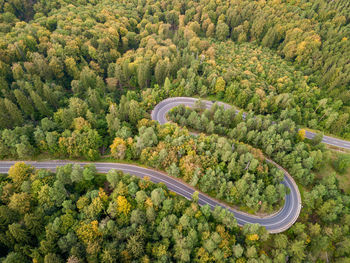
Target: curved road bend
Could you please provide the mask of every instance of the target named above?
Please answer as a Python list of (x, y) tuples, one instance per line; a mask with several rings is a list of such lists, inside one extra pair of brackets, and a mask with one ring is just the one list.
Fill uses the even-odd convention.
[[(234, 213), (235, 216), (239, 225), (243, 225), (246, 223), (258, 223), (264, 226), (272, 233), (276, 233), (284, 231), (294, 224), (300, 214), (301, 206), (301, 198), (299, 190), (294, 180), (286, 170), (271, 160), (265, 159), (269, 162), (273, 164), (283, 171), (285, 175), (284, 179), (282, 183), (288, 188), (290, 189), (290, 193), (286, 195), (284, 207), (276, 214), (261, 218), (243, 213), (228, 207), (228, 210)], [(164, 124), (168, 122), (166, 118), (167, 113), (173, 108), (180, 105), (184, 105), (192, 108), (199, 99), (187, 97), (175, 97), (166, 99), (157, 104), (151, 114), (153, 120), (157, 120), (160, 124)], [(203, 103), (205, 108), (211, 108), (214, 102), (206, 100), (201, 100)], [(231, 108), (231, 105), (221, 102), (216, 102), (221, 106), (227, 109)], [(246, 117), (244, 113), (242, 117)]]
[[(244, 213), (231, 208), (224, 205), (218, 201), (199, 192), (199, 200), (198, 202), (200, 206), (207, 204), (212, 208), (219, 206), (226, 208), (235, 215), (238, 225), (242, 226), (247, 223), (258, 223), (265, 227), (271, 233), (279, 233), (289, 228), (296, 220), (300, 211), (300, 196), (297, 188), (293, 180), (287, 175), (283, 183), (292, 191), (286, 196), (284, 207), (276, 214), (262, 218)], [(97, 162), (95, 164), (96, 168), (99, 173), (107, 173), (108, 171), (113, 169), (122, 171), (136, 176), (142, 178), (146, 176), (150, 177), (151, 181), (157, 183), (161, 182), (167, 185), (168, 189), (190, 200), (195, 190), (187, 184), (173, 178), (162, 172), (133, 165), (114, 163), (103, 163)], [(57, 160), (59, 161), (25, 162), (39, 169), (47, 169), (55, 171), (56, 167), (65, 165), (71, 163), (76, 163), (82, 166), (90, 163), (86, 162), (79, 162), (65, 161)], [(17, 162), (13, 161), (0, 161), (0, 173), (8, 173), (9, 168)]]
[[(167, 123), (166, 117), (166, 113), (171, 109), (182, 104), (191, 107), (193, 107), (195, 103), (199, 99), (187, 97), (175, 97), (173, 98), (169, 98), (162, 101), (158, 104), (152, 112), (152, 119), (157, 120), (162, 124)], [(328, 136), (323, 136), (322, 142), (326, 144), (346, 149), (350, 150), (350, 142), (336, 138)], [(305, 138), (312, 139), (317, 133), (305, 130)], [(214, 102), (206, 100), (201, 100), (204, 104), (206, 108), (211, 108)], [(226, 103), (221, 102), (217, 102), (218, 105), (222, 106), (226, 109), (233, 107)], [(245, 117), (245, 113), (243, 113), (243, 118)], [(236, 111), (237, 113), (240, 111)]]

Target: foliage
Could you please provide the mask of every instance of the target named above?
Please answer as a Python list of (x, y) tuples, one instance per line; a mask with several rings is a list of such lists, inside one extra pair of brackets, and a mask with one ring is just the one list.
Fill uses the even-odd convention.
[(350, 166), (350, 156), (346, 154), (339, 154), (337, 159), (333, 162), (334, 169), (338, 172), (342, 174), (344, 174)]
[[(114, 186), (97, 179), (98, 175), (94, 174), (93, 183), (86, 188), (80, 187), (87, 184), (85, 179), (74, 182), (68, 180), (62, 187), (67, 193), (60, 204), (56, 203), (57, 194), (50, 191), (62, 180), (63, 176), (72, 177), (74, 171), (87, 169), (69, 165), (59, 168), (57, 174), (48, 172), (45, 177), (40, 176), (43, 171), (37, 171), (28, 166), (26, 170), (18, 168), (24, 164), (18, 163), (10, 169), (17, 169), (18, 177), (27, 177), (27, 170), (31, 170), (29, 181), (33, 187), (29, 194), (19, 189), (12, 193), (9, 200), (2, 195), (0, 201), (0, 216), (1, 220), (0, 245), (1, 249), (0, 258), (2, 262), (28, 262), (32, 261), (43, 262), (80, 262), (90, 260), (116, 262), (116, 258), (155, 261), (160, 260), (175, 261), (179, 259), (188, 262), (204, 255), (209, 258), (215, 258), (220, 255), (221, 260), (228, 261), (233, 255), (231, 247), (236, 244), (245, 247), (244, 235), (237, 226), (233, 216), (227, 216), (225, 210), (218, 207), (212, 212), (208, 206), (203, 207), (182, 197), (171, 194), (164, 186), (158, 185), (127, 175), (112, 170), (108, 174), (114, 174), (115, 182)], [(46, 210), (42, 207), (39, 194), (44, 188), (48, 188), (50, 193), (47, 197)], [(1, 180), (2, 190), (13, 183), (11, 177), (3, 177)], [(267, 239), (266, 231), (262, 228), (256, 228), (258, 234), (264, 233)], [(21, 195), (18, 205), (13, 205), (14, 200)], [(32, 206), (24, 206), (30, 199)], [(18, 210), (19, 207), (26, 208)], [(103, 185), (104, 189), (99, 187)]]
[[(330, 260), (345, 259), (349, 256), (349, 230), (350, 218), (348, 214), (349, 198), (341, 193), (337, 188), (335, 177), (328, 177), (317, 183), (311, 192), (305, 192), (303, 212), (297, 223), (284, 233), (269, 235), (264, 228), (253, 224), (239, 228), (231, 214), (219, 207), (211, 210), (209, 206), (199, 206), (195, 200), (189, 201), (168, 191), (164, 185), (157, 184), (112, 170), (108, 173), (107, 178), (113, 178), (113, 184), (106, 184), (95, 173), (91, 183), (85, 179), (75, 182), (68, 180), (60, 187), (66, 192), (61, 202), (57, 203), (60, 193), (52, 190), (66, 177), (70, 178), (75, 170), (82, 172), (87, 168), (73, 167), (69, 165), (58, 169), (57, 175), (47, 171), (35, 170), (31, 167), (27, 167), (31, 172), (29, 180), (32, 189), (28, 192), (16, 188), (11, 192), (7, 191), (13, 182), (9, 176), (1, 177), (0, 217), (1, 221), (0, 244), (0, 259), (4, 262), (28, 262), (32, 261), (45, 262), (80, 262), (90, 260), (116, 262), (115, 258), (152, 261), (162, 260), (192, 262), (201, 260), (210, 261), (232, 262), (232, 260), (245, 262), (253, 259), (258, 261), (285, 260), (286, 256), (296, 262), (321, 258), (327, 254)], [(18, 169), (18, 177), (25, 178), (28, 170)], [(40, 195), (47, 188), (49, 194)], [(307, 222), (311, 215), (314, 222)], [(18, 199), (17, 206), (13, 203)]]
[[(126, 144), (122, 138), (116, 137), (111, 147), (112, 153), (118, 159), (124, 158), (120, 151), (133, 153), (128, 158), (135, 159), (140, 159), (142, 163), (157, 168), (168, 171), (170, 175), (181, 177), (184, 181), (213, 196), (229, 203), (246, 207), (254, 211), (270, 211), (279, 206), (286, 192), (285, 187), (281, 184), (283, 173), (272, 165), (264, 161), (264, 157), (258, 150), (243, 144), (222, 137), (202, 135), (198, 137), (190, 135), (186, 130), (170, 124), (163, 126), (150, 124), (151, 128), (143, 126), (139, 128), (139, 136), (128, 141), (135, 143)], [(147, 125), (144, 120), (139, 122)], [(263, 191), (269, 186), (269, 191)]]
[(324, 151), (323, 145), (318, 144), (314, 145), (307, 144), (300, 140), (300, 130), (298, 133), (295, 124), (291, 119), (286, 119), (280, 122), (273, 123), (271, 116), (267, 116), (247, 114), (243, 120), (241, 112), (237, 114), (235, 109), (224, 110), (224, 108), (214, 104), (211, 109), (203, 111), (199, 109), (191, 109), (180, 106), (174, 108), (169, 112), (168, 117), (173, 121), (183, 125), (203, 131), (210, 134), (215, 133), (224, 135), (230, 138), (235, 139), (261, 149), (264, 153), (290, 172), (297, 180), (304, 185), (309, 185), (313, 183), (314, 177), (312, 171), (320, 169), (324, 163), (322, 161), (327, 155)]

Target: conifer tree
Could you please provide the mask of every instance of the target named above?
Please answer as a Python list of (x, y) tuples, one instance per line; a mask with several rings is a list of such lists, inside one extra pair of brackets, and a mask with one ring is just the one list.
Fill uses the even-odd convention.
[(24, 121), (23, 118), (21, 111), (18, 108), (13, 102), (6, 98), (4, 100), (5, 107), (10, 117), (12, 122), (12, 126), (18, 126), (22, 125)]
[(48, 106), (47, 106), (46, 102), (44, 102), (36, 92), (32, 91), (30, 93), (30, 97), (31, 97), (37, 110), (39, 111), (42, 116), (50, 116), (52, 113)]
[(34, 112), (34, 108), (31, 101), (30, 101), (28, 97), (26, 97), (22, 91), (18, 89), (17, 88), (14, 92), (15, 96), (16, 96), (17, 102), (21, 109), (24, 113), (25, 115), (29, 116), (33, 116)]

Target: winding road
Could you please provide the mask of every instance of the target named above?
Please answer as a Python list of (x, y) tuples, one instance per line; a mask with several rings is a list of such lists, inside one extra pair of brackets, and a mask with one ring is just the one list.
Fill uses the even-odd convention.
[[(182, 104), (186, 106), (193, 107), (195, 103), (199, 99), (187, 97), (175, 97), (173, 98), (169, 98), (162, 101), (158, 104), (152, 112), (152, 119), (157, 120), (162, 124), (167, 123), (166, 116), (167, 112), (174, 107), (178, 106)], [(350, 142), (340, 139), (328, 136), (323, 136), (322, 142), (326, 144), (350, 150)], [(205, 107), (206, 108), (211, 108), (215, 102), (211, 101), (205, 100), (201, 100)], [(317, 133), (305, 130), (305, 138), (312, 139)], [(218, 105), (222, 106), (226, 109), (233, 107), (226, 103), (220, 102), (216, 102)], [(243, 119), (247, 115), (243, 112)], [(236, 114), (240, 111), (236, 110)]]
[[(212, 208), (219, 206), (226, 208), (235, 215), (238, 225), (242, 226), (247, 223), (258, 223), (266, 228), (271, 233), (278, 233), (284, 231), (294, 224), (300, 213), (301, 207), (301, 197), (297, 186), (293, 178), (289, 175), (287, 171), (271, 160), (266, 160), (275, 165), (284, 172), (285, 176), (282, 183), (290, 189), (290, 193), (286, 195), (284, 206), (279, 212), (269, 216), (261, 217), (248, 214), (234, 209), (223, 204), (217, 200), (211, 198), (204, 194), (199, 192), (199, 204), (203, 205), (207, 204)], [(167, 185), (168, 189), (190, 200), (195, 189), (187, 184), (177, 179), (173, 178), (162, 172), (134, 165), (127, 164), (95, 162), (96, 169), (100, 173), (106, 173), (112, 169), (120, 170), (126, 173), (134, 175), (141, 178), (148, 176), (153, 182), (157, 183), (161, 182)], [(185, 97), (177, 97), (164, 100), (157, 104), (152, 113), (152, 119), (157, 121), (162, 124), (167, 123), (166, 115), (168, 111), (177, 106), (183, 104), (187, 106), (192, 107), (198, 99)], [(56, 167), (65, 165), (69, 163), (77, 163), (84, 167), (89, 162), (77, 162), (58, 160), (56, 161), (30, 162), (25, 162), (39, 169), (49, 169), (54, 171)], [(350, 149), (350, 143), (345, 141), (325, 136), (322, 142), (333, 145), (345, 148)], [(9, 169), (16, 161), (0, 161), (0, 173), (7, 173)], [(210, 101), (202, 100), (206, 108), (210, 108), (214, 103)], [(229, 104), (219, 102), (217, 103), (227, 109), (231, 107)], [(306, 131), (306, 138), (311, 138), (316, 134)]]
[[(226, 208), (235, 215), (238, 225), (242, 226), (247, 223), (258, 223), (266, 227), (267, 230), (271, 233), (279, 233), (289, 228), (296, 220), (300, 211), (300, 196), (297, 187), (292, 179), (287, 176), (283, 183), (291, 189), (291, 193), (286, 196), (285, 205), (280, 212), (272, 216), (262, 218), (244, 213), (231, 208), (208, 196), (200, 192), (198, 201), (199, 205), (203, 205), (207, 204), (212, 208), (219, 206)], [(163, 183), (167, 185), (168, 189), (190, 200), (195, 190), (194, 188), (183, 182), (169, 176), (165, 173), (158, 171), (134, 165), (115, 163), (109, 163), (95, 162), (94, 164), (99, 173), (106, 173), (113, 169), (122, 171), (141, 178), (148, 176), (152, 182), (159, 183)], [(86, 162), (78, 162), (58, 160), (56, 161), (47, 161), (39, 162), (25, 161), (25, 163), (29, 164), (38, 169), (47, 169), (55, 171), (56, 167), (65, 165), (70, 163), (75, 164), (79, 164), (83, 166), (90, 163)], [(8, 173), (9, 168), (17, 162), (15, 161), (0, 161), (0, 174)]]
[[(239, 225), (243, 225), (246, 223), (258, 223), (263, 226), (271, 233), (278, 233), (284, 231), (294, 224), (300, 214), (301, 206), (301, 199), (299, 190), (294, 180), (286, 170), (271, 160), (267, 159), (265, 160), (273, 164), (283, 171), (285, 176), (282, 183), (290, 190), (290, 193), (286, 195), (284, 207), (276, 214), (270, 216), (262, 217), (253, 216), (231, 208), (228, 208), (235, 216)], [(164, 100), (157, 104), (151, 114), (153, 120), (157, 120), (160, 124), (164, 124), (168, 122), (166, 117), (168, 112), (173, 108), (180, 105), (184, 105), (189, 107), (193, 107), (198, 99), (186, 97), (172, 97)], [(204, 107), (208, 109), (212, 107), (215, 102), (205, 100), (201, 100)], [(223, 106), (226, 110), (232, 107), (231, 105), (221, 102), (217, 102), (218, 105)], [(222, 205), (216, 201), (218, 205)], [(244, 112), (242, 117), (245, 117)]]

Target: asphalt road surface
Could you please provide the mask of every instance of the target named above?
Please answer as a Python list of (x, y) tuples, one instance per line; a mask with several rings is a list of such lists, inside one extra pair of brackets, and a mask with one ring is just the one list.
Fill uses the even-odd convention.
[[(350, 142), (348, 141), (343, 140), (328, 136), (323, 136), (322, 142), (329, 145), (333, 146), (350, 150)], [(305, 130), (305, 137), (309, 139), (312, 139), (316, 134), (316, 133), (309, 131)]]

